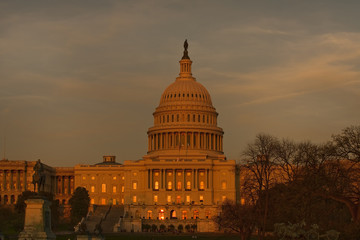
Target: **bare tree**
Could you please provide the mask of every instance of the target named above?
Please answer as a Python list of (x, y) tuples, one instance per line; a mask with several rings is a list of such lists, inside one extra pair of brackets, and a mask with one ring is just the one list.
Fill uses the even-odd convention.
[(275, 172), (276, 168), (276, 149), (279, 141), (273, 136), (265, 134), (258, 134), (254, 142), (248, 145), (243, 154), (245, 164), (243, 166), (246, 170), (248, 175), (244, 187), (250, 194), (252, 201), (254, 201), (259, 218), (258, 225), (258, 234), (260, 239), (263, 239), (265, 235), (265, 230), (269, 206), (269, 189), (275, 184), (276, 180)]
[(352, 126), (344, 129), (341, 134), (334, 135), (332, 136), (333, 142), (336, 148), (336, 152), (337, 156), (356, 162), (360, 162), (360, 126)]

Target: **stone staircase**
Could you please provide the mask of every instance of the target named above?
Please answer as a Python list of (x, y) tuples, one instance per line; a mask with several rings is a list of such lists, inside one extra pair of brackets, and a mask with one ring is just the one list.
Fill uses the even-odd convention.
[(110, 206), (109, 205), (103, 206), (99, 205), (99, 206), (94, 207), (95, 209), (93, 212), (89, 213), (86, 219), (85, 223), (87, 227), (87, 230), (91, 233), (93, 233), (96, 225), (104, 218), (105, 218), (110, 208)]
[(103, 230), (104, 233), (109, 233), (114, 232), (114, 225), (118, 223), (120, 216), (123, 216), (124, 212), (124, 207), (122, 206), (118, 206), (112, 205), (114, 206), (111, 206), (110, 210), (107, 215), (105, 219), (103, 221), (101, 226)]

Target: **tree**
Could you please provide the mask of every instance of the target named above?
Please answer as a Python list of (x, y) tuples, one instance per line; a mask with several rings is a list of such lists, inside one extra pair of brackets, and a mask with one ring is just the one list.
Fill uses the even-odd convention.
[(70, 214), (71, 218), (71, 223), (75, 225), (81, 221), (82, 217), (85, 217), (87, 214), (90, 202), (90, 200), (88, 192), (85, 188), (81, 187), (77, 187), (69, 201), (71, 208)]
[(249, 239), (253, 231), (256, 224), (256, 218), (255, 207), (250, 205), (242, 205), (229, 200), (226, 200), (221, 207), (221, 212), (219, 216), (214, 217), (215, 223), (221, 228), (230, 230), (236, 232), (240, 234), (242, 240)]
[[(275, 174), (276, 166), (276, 151), (279, 144), (277, 138), (266, 134), (258, 134), (254, 142), (248, 145), (243, 154), (245, 164), (243, 166), (247, 171), (248, 175), (244, 187), (250, 196), (256, 208), (258, 215), (258, 234), (260, 239), (264, 238), (269, 205), (268, 202), (269, 195), (268, 194), (269, 189), (274, 185), (277, 179)], [(259, 201), (261, 197), (263, 200)]]
[(354, 126), (348, 127), (344, 129), (343, 130), (341, 134), (334, 135), (332, 136), (333, 142), (336, 148), (336, 154), (340, 157), (355, 162), (360, 162), (360, 125), (358, 126)]

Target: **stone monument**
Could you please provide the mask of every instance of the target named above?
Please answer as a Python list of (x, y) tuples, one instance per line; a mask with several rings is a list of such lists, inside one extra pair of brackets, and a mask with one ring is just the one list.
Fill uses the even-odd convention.
[[(51, 212), (50, 208), (51, 204), (46, 198), (41, 196), (39, 194), (32, 198), (25, 201), (26, 207), (25, 214), (25, 218), (24, 229), (19, 235), (18, 240), (47, 240), (56, 239), (55, 235), (51, 229)], [(35, 172), (33, 178), (34, 189), (38, 193), (43, 185), (45, 184), (45, 178), (40, 176), (44, 176), (43, 168), (42, 164), (39, 159), (34, 168)]]

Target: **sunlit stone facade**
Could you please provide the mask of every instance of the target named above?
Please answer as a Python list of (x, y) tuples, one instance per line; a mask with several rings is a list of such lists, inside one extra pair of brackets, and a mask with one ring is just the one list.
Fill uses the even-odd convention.
[[(140, 160), (128, 160), (121, 164), (117, 163), (114, 156), (104, 156), (102, 163), (91, 165), (77, 165), (73, 168), (49, 168), (49, 180), (47, 190), (54, 193), (61, 203), (67, 204), (72, 192), (77, 187), (85, 187), (89, 192), (92, 205), (124, 205), (124, 215), (119, 217), (119, 221), (114, 230), (139, 231), (144, 224), (155, 225), (174, 225), (175, 229), (179, 225), (196, 225), (199, 232), (217, 231), (211, 218), (218, 213), (218, 208), (225, 199), (235, 200), (236, 196), (235, 181), (235, 161), (227, 160), (223, 152), (223, 130), (217, 124), (218, 114), (212, 104), (210, 95), (204, 86), (197, 82), (191, 73), (192, 62), (188, 55), (186, 45), (183, 57), (180, 61), (180, 73), (176, 80), (166, 88), (162, 95), (158, 106), (153, 114), (154, 120), (154, 125), (148, 129), (148, 153)], [(32, 167), (28, 168), (26, 187), (29, 186), (29, 176), (32, 176)], [(11, 179), (9, 170), (5, 170), (6, 179), (5, 184)], [(4, 165), (14, 162), (8, 161), (2, 165), (1, 169), (11, 169)], [(24, 171), (22, 167), (19, 171), (19, 175)], [(17, 194), (26, 189), (21, 188)]]

